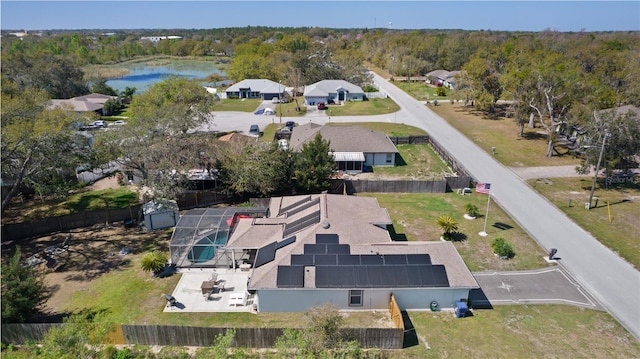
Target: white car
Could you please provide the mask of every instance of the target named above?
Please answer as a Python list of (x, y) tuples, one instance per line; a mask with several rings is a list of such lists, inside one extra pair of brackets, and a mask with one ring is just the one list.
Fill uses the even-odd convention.
[(113, 121), (113, 125), (119, 126), (127, 124), (126, 123), (126, 121), (122, 120), (118, 120), (114, 122)]
[(89, 125), (92, 125), (96, 127), (101, 128), (107, 127), (106, 122), (102, 120), (96, 120), (98, 121), (94, 121)]
[(285, 139), (281, 139), (279, 140), (278, 141), (278, 149), (283, 150), (288, 150), (288, 141)]

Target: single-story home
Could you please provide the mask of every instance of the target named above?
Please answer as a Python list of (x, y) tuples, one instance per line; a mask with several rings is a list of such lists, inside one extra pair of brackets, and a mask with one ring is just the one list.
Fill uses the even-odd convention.
[(117, 100), (118, 96), (112, 96), (94, 93), (69, 99), (53, 99), (48, 101), (46, 105), (48, 109), (53, 109), (57, 108), (62, 109), (70, 109), (79, 113), (94, 112), (103, 115), (104, 104), (111, 99)]
[(360, 101), (364, 100), (364, 90), (358, 86), (343, 80), (322, 80), (306, 87), (303, 94), (306, 104), (312, 106), (320, 102), (329, 103), (334, 102), (336, 103), (346, 101)]
[(228, 98), (235, 98), (239, 99), (252, 98), (258, 98), (264, 100), (271, 100), (275, 98), (284, 98), (286, 94), (286, 85), (266, 79), (245, 79), (231, 86), (225, 90), (226, 96)]
[(326, 140), (330, 141), (330, 148), (337, 166), (338, 170), (349, 173), (358, 173), (363, 171), (365, 166), (395, 166), (397, 150), (395, 146), (386, 134), (358, 126), (322, 126), (313, 123), (309, 123), (295, 127), (291, 135), (290, 148), (295, 152), (300, 152), (304, 144), (313, 140), (318, 133)]
[[(380, 208), (376, 198), (323, 194), (307, 195), (270, 198), (267, 208), (259, 209), (263, 216), (239, 216), (235, 213), (226, 213), (216, 221), (205, 221), (195, 217), (191, 222), (216, 222), (224, 233), (219, 235), (209, 232), (207, 240), (197, 239), (197, 243), (211, 243), (216, 238), (224, 238), (225, 244), (215, 249), (217, 253), (202, 257), (232, 258), (232, 267), (249, 268), (248, 292), (255, 295), (256, 310), (263, 312), (299, 312), (327, 303), (335, 304), (339, 309), (360, 310), (386, 310), (392, 293), (401, 310), (428, 310), (434, 301), (441, 308), (453, 308), (456, 302), (467, 299), (470, 290), (478, 288), (478, 284), (452, 243), (440, 241), (392, 241), (388, 229), (392, 223), (387, 210)], [(187, 259), (192, 252), (191, 260), (197, 260), (204, 251), (180, 251)], [(186, 237), (193, 237), (197, 230), (193, 229)], [(173, 237), (179, 234), (180, 222)], [(188, 212), (180, 219), (182, 223)], [(172, 259), (178, 259), (172, 252)], [(212, 209), (199, 209), (203, 212)]]
[(426, 82), (431, 84), (443, 86), (451, 89), (455, 89), (455, 76), (461, 71), (448, 71), (443, 69), (439, 69), (430, 72), (426, 74)]

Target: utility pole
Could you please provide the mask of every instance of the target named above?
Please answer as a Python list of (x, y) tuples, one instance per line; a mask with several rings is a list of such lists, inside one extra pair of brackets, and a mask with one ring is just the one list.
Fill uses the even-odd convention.
[(279, 83), (279, 92), (278, 96), (279, 100), (280, 114), (280, 125), (282, 122), (282, 97), (281, 99), (282, 93), (281, 84), (282, 80), (280, 80)]
[(592, 201), (594, 195), (597, 178), (604, 152), (606, 141), (609, 136), (609, 134), (608, 130), (605, 130), (605, 133), (603, 139), (599, 156), (597, 163), (591, 190), (587, 209), (591, 209)]

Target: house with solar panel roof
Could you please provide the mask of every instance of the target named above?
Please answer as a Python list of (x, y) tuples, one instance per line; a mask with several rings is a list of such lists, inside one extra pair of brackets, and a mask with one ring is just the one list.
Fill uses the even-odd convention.
[(264, 208), (212, 208), (191, 210), (181, 217), (170, 243), (172, 262), (182, 268), (229, 268), (233, 271), (247, 273), (247, 290), (251, 296), (255, 310), (262, 312), (302, 312), (312, 307), (330, 303), (344, 310), (387, 310), (392, 293), (401, 310), (429, 309), (433, 301), (443, 308), (454, 308), (454, 303), (469, 297), (469, 291), (480, 287), (451, 242), (438, 241), (392, 241), (388, 228), (392, 223), (387, 210), (380, 207), (375, 198), (326, 194), (277, 197), (266, 200)]

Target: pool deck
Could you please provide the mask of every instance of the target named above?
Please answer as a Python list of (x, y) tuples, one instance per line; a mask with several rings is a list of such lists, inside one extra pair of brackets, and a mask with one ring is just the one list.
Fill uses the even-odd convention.
[[(182, 276), (171, 295), (179, 302), (176, 306), (165, 305), (164, 312), (252, 312), (254, 297), (247, 293), (247, 284), (249, 276), (249, 272), (245, 271), (228, 269), (183, 269), (179, 271)], [(217, 285), (224, 284), (224, 291), (217, 291), (210, 295), (209, 301), (202, 293), (201, 286), (203, 282), (208, 280), (214, 272), (217, 274)], [(247, 303), (233, 305), (239, 301), (232, 299), (245, 294)]]

